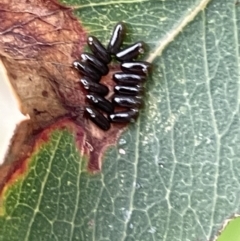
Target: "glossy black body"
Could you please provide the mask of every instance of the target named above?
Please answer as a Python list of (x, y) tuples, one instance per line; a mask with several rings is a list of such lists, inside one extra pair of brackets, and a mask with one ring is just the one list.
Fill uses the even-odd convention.
[(79, 61), (74, 61), (73, 64), (74, 68), (78, 70), (82, 75), (90, 77), (91, 79), (98, 82), (101, 78), (101, 74), (92, 66), (87, 63), (86, 63)]
[(84, 76), (84, 77), (80, 79), (80, 81), (85, 89), (89, 91), (89, 92), (96, 93), (102, 96), (103, 96), (107, 95), (109, 91), (108, 87), (104, 85), (91, 80), (91, 78)]
[(123, 107), (132, 108), (138, 108), (142, 106), (143, 104), (142, 97), (140, 96), (126, 96), (118, 95), (114, 95), (112, 100), (114, 105)]
[(84, 62), (88, 63), (97, 69), (101, 74), (101, 75), (105, 75), (108, 74), (109, 70), (107, 65), (105, 64), (92, 54), (90, 53), (85, 53), (85, 52), (81, 54), (82, 63), (83, 62)]
[(112, 35), (109, 42), (108, 47), (107, 49), (109, 53), (114, 54), (116, 54), (120, 49), (121, 44), (122, 46), (123, 39), (125, 35), (126, 30), (125, 29), (125, 24), (123, 22), (119, 22), (115, 27), (112, 33)]
[(117, 53), (116, 56), (117, 60), (122, 61), (129, 61), (134, 59), (138, 57), (139, 54), (143, 54), (144, 53), (144, 49), (145, 43), (141, 41), (139, 41), (132, 45), (131, 45)]
[(134, 122), (136, 118), (137, 118), (139, 113), (138, 109), (132, 109), (128, 111), (117, 112), (109, 115), (109, 119), (111, 122), (120, 123), (125, 123)]
[(146, 75), (150, 72), (151, 68), (151, 64), (145, 61), (136, 61), (134, 62), (123, 62), (121, 65), (121, 67), (122, 71), (127, 72), (133, 73), (141, 75)]
[(91, 94), (86, 95), (86, 98), (88, 102), (97, 108), (101, 109), (103, 111), (109, 114), (112, 113), (113, 113), (114, 108), (112, 103), (107, 100), (101, 96), (97, 94), (93, 93), (89, 93)]
[(114, 91), (116, 94), (125, 95), (135, 96), (140, 95), (142, 94), (144, 89), (143, 88), (143, 87), (138, 85), (134, 86), (129, 86), (117, 85), (114, 87)]
[(110, 63), (111, 61), (111, 57), (110, 55), (105, 48), (97, 38), (93, 36), (89, 36), (88, 39), (88, 45), (91, 50), (93, 53), (98, 59), (106, 64)]
[(132, 86), (133, 84), (133, 86), (143, 83), (146, 79), (146, 77), (142, 75), (133, 74), (129, 73), (119, 72), (117, 73), (115, 73), (112, 78), (117, 84), (124, 85), (128, 85)]
[(94, 108), (89, 106), (85, 107), (85, 114), (87, 117), (88, 118), (100, 128), (105, 131), (109, 130), (110, 128), (110, 123), (108, 119), (102, 114)]

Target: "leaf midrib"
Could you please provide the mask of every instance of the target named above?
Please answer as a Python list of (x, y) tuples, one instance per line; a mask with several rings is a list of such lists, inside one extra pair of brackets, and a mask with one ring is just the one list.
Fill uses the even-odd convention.
[(194, 20), (200, 11), (204, 10), (207, 5), (211, 0), (201, 0), (194, 8), (186, 12), (186, 15), (181, 18), (166, 35), (157, 42), (156, 47), (154, 51), (150, 53), (146, 60), (146, 61), (151, 62), (153, 62), (154, 61), (156, 57), (160, 56), (165, 48), (167, 47), (169, 43), (171, 43), (178, 34), (193, 20)]

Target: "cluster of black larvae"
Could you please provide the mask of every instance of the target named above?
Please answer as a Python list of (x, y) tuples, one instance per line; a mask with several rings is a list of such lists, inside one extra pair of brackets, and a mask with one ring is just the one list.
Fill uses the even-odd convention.
[[(123, 49), (120, 49), (126, 32), (124, 23), (120, 22), (114, 28), (107, 50), (95, 36), (89, 36), (87, 42), (92, 53), (81, 53), (81, 60), (77, 60), (73, 62), (73, 65), (83, 76), (80, 81), (84, 88), (89, 92), (86, 96), (87, 101), (90, 105), (85, 107), (85, 116), (93, 122), (100, 128), (105, 131), (109, 130), (111, 123), (125, 123), (132, 122), (138, 117), (139, 109), (143, 103), (142, 99), (143, 91), (143, 84), (151, 68), (151, 64), (144, 61), (134, 61), (138, 56), (140, 54), (144, 53), (144, 48), (145, 44), (141, 41), (134, 44)], [(122, 72), (115, 73), (112, 78), (116, 85), (114, 89), (115, 94), (112, 97), (112, 103), (103, 97), (109, 93), (108, 87), (100, 83), (101, 77), (108, 74), (109, 70), (108, 65), (111, 61), (113, 56), (114, 57), (121, 62), (121, 68)], [(115, 107), (122, 109), (121, 111), (114, 112)]]

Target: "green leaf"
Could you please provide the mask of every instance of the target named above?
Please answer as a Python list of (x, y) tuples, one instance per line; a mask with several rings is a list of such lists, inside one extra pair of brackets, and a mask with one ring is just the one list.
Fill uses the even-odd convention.
[(240, 233), (239, 229), (240, 223), (240, 218), (238, 217), (232, 220), (228, 220), (227, 224), (226, 222), (226, 227), (224, 229), (221, 233), (217, 241), (239, 241), (240, 239)]
[(240, 152), (239, 111), (239, 65), (239, 42), (240, 6), (234, 0), (230, 0), (134, 1), (94, 1), (67, 1), (75, 7), (76, 14), (89, 33), (97, 36), (106, 44), (113, 27), (118, 20), (125, 20), (128, 24), (129, 33), (126, 44), (142, 39), (150, 45), (150, 52), (146, 59), (153, 61), (155, 67), (152, 77), (146, 84), (145, 106), (137, 122), (129, 127), (119, 140), (117, 146), (109, 149), (103, 161), (102, 172), (96, 175), (91, 175), (84, 169), (84, 164), (75, 147), (72, 135), (65, 131), (54, 132), (46, 148), (41, 149), (32, 159), (29, 172), (23, 179), (6, 190), (3, 206), (5, 211), (0, 221), (0, 240), (90, 240), (107, 241), (159, 240), (170, 241), (179, 240), (183, 241), (212, 240), (226, 219), (239, 211), (239, 190), (240, 186), (239, 163)]
[[(0, 240), (59, 240), (70, 240), (73, 235), (74, 225), (81, 211), (78, 207), (80, 192), (81, 179), (84, 175), (84, 162), (82, 158), (79, 154), (79, 147), (82, 147), (85, 140), (83, 130), (79, 127), (74, 126), (71, 122), (63, 122), (61, 121), (52, 128), (45, 130), (38, 139), (35, 145), (34, 151), (30, 159), (28, 159), (21, 165), (22, 173), (18, 172), (14, 173), (6, 185), (2, 193), (2, 203), (0, 212), (2, 216), (0, 219)], [(75, 144), (78, 140), (78, 146)]]

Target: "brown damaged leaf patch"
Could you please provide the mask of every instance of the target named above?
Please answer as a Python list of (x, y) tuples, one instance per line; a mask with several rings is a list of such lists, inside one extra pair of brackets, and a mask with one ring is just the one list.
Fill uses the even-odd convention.
[[(12, 84), (20, 98), (23, 112), (29, 114), (34, 122), (45, 122), (68, 112), (60, 102), (56, 95), (58, 88), (55, 83), (68, 87), (65, 92), (60, 89), (64, 104), (68, 106), (74, 106), (83, 103), (84, 99), (78, 84), (75, 82), (77, 75), (70, 66), (72, 62), (82, 50), (85, 43), (86, 34), (83, 28), (79, 23), (77, 19), (73, 17), (71, 9), (58, 4), (54, 1), (36, 0), (32, 1), (11, 1), (3, 0), (0, 5), (0, 54), (3, 58), (4, 64), (7, 70)], [(68, 94), (70, 88), (71, 95)]]
[[(13, 1), (3, 0), (0, 4), (0, 56), (7, 70), (10, 81), (20, 99), (22, 112), (31, 116), (31, 122), (28, 126), (29, 130), (21, 141), (13, 141), (18, 147), (11, 147), (10, 151), (13, 150), (20, 150), (24, 145), (24, 152), (19, 157), (17, 151), (14, 154), (10, 153), (8, 163), (16, 159), (22, 158), (28, 154), (31, 150), (33, 144), (28, 141), (34, 139), (36, 133), (53, 123), (60, 118), (66, 116), (71, 117), (77, 124), (82, 126), (86, 133), (86, 143), (84, 152), (90, 156), (89, 169), (92, 171), (100, 170), (102, 156), (105, 150), (109, 145), (114, 144), (123, 129), (124, 125), (114, 125), (109, 131), (104, 132), (83, 117), (83, 108), (85, 105), (85, 92), (78, 82), (79, 74), (71, 67), (71, 63), (79, 57), (86, 43), (87, 33), (76, 18), (73, 16), (71, 8), (63, 6), (52, 0), (27, 0)], [(103, 78), (102, 82), (108, 85), (112, 90), (113, 84), (110, 77), (115, 70), (112, 66), (109, 75)], [(111, 94), (107, 97), (110, 98)]]

